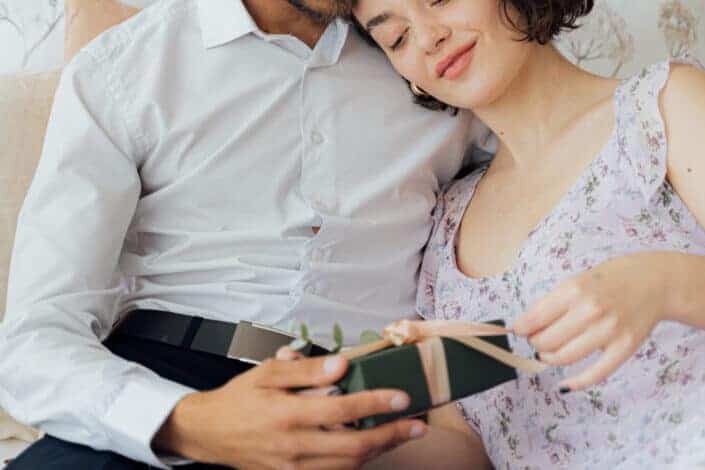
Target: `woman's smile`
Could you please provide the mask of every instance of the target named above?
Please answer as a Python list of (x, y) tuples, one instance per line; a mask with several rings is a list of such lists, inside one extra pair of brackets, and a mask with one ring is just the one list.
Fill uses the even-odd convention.
[(443, 78), (451, 80), (454, 80), (460, 77), (467, 69), (472, 61), (473, 55), (473, 51), (478, 41), (474, 40), (473, 41), (460, 47), (437, 64), (436, 71), (438, 78)]

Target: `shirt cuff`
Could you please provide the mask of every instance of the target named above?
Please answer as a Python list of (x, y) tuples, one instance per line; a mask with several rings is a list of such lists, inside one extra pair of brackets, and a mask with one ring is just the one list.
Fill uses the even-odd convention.
[(111, 444), (111, 450), (133, 460), (140, 461), (161, 469), (170, 469), (172, 465), (179, 465), (191, 462), (185, 459), (171, 455), (157, 456), (151, 446), (151, 442), (178, 402), (187, 395), (196, 391), (186, 386), (161, 378), (156, 379), (143, 377), (129, 379), (130, 380), (111, 405), (104, 417), (104, 421)]

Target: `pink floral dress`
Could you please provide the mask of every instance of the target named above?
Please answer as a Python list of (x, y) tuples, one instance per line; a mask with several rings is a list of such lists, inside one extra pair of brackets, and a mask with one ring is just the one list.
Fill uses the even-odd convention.
[[(550, 293), (557, 283), (615, 257), (646, 251), (669, 251), (705, 255), (705, 232), (667, 181), (667, 140), (658, 100), (669, 75), (670, 62), (662, 62), (621, 83), (615, 94), (616, 127), (610, 140), (552, 212), (528, 235), (513, 266), (502, 274), (481, 278), (470, 278), (462, 274), (456, 265), (455, 250), (458, 228), (475, 189), (487, 166), (452, 184), (441, 197), (435, 215), (435, 226), (422, 267), (418, 300), (419, 314), (428, 319), (465, 319), (477, 322), (501, 318), (509, 324), (535, 301)], [(605, 382), (588, 390), (561, 395), (556, 386), (562, 379), (577, 373), (596, 360), (597, 354), (569, 367), (553, 368), (537, 376), (526, 376), (461, 401), (467, 420), (483, 439), (485, 449), (497, 469), (684, 469), (705, 468), (705, 331), (674, 322), (661, 322), (640, 350)], [(516, 353), (530, 358), (535, 352), (524, 338), (512, 336), (509, 342)]]

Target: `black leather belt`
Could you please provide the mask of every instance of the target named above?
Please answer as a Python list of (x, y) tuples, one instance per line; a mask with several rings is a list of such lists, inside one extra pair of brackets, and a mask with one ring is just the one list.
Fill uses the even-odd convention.
[[(266, 359), (274, 357), (279, 348), (290, 343), (295, 337), (287, 333), (254, 323), (243, 321), (232, 323), (156, 310), (139, 309), (131, 312), (117, 326), (112, 334), (130, 336), (155, 341), (190, 350), (213, 354), (257, 365)], [(310, 344), (301, 352), (308, 356), (318, 356), (328, 354), (328, 350), (318, 345)]]

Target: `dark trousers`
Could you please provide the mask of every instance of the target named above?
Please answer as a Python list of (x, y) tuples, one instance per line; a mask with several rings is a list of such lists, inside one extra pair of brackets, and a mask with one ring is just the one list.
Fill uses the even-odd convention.
[[(181, 349), (165, 344), (123, 336), (114, 335), (104, 343), (113, 353), (128, 360), (142, 364), (164, 377), (199, 390), (213, 389), (224, 384), (234, 376), (252, 367), (244, 363), (223, 357)], [(154, 468), (142, 463), (136, 462), (109, 451), (97, 451), (88, 447), (67, 442), (50, 436), (46, 436), (29, 447), (8, 465), (5, 470), (139, 470)], [(187, 470), (219, 470), (227, 467), (202, 464), (192, 464), (176, 468)]]

